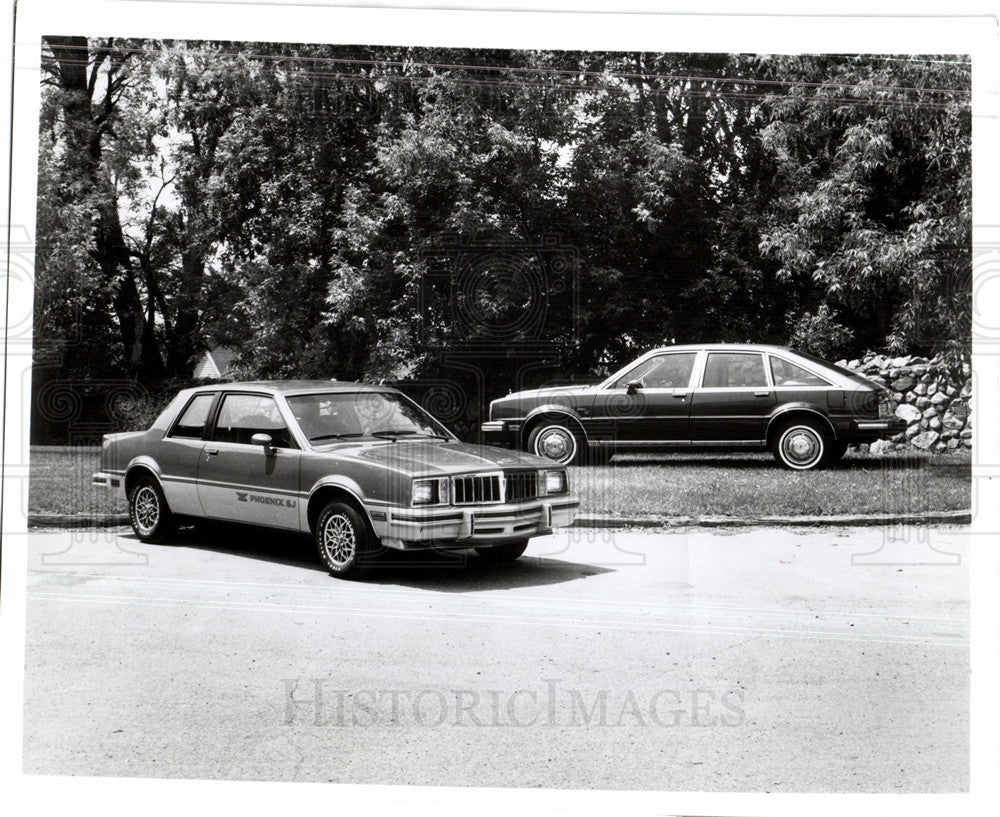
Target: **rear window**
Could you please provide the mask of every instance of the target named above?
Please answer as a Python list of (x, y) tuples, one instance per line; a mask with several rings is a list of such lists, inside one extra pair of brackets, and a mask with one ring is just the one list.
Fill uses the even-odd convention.
[(203, 435), (209, 413), (215, 394), (201, 394), (195, 396), (187, 406), (182, 413), (170, 434), (171, 437), (179, 437), (200, 439)]
[(778, 357), (770, 356), (770, 364), (774, 386), (802, 386), (825, 387), (830, 385), (827, 381), (796, 364)]
[(794, 354), (815, 364), (822, 369), (832, 370), (842, 376), (848, 378), (857, 384), (866, 386), (870, 388), (881, 388), (878, 384), (851, 370), (827, 361), (812, 354), (795, 350)]

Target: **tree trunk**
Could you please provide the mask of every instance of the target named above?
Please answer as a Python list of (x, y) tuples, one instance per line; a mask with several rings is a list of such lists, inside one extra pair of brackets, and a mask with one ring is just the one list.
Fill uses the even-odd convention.
[(97, 72), (106, 55), (91, 52), (87, 38), (46, 36), (44, 40), (55, 58), (55, 76), (62, 93), (61, 105), (65, 119), (68, 162), (75, 164), (70, 173), (75, 169), (83, 181), (96, 195), (100, 203), (95, 214), (94, 244), (90, 252), (114, 292), (111, 304), (119, 329), (126, 369), (130, 376), (146, 382), (163, 376), (164, 370), (152, 324), (145, 316), (123, 234), (113, 189), (101, 166), (102, 150), (102, 127), (113, 110), (110, 102), (105, 106), (100, 121), (95, 117), (93, 94), (97, 86)]

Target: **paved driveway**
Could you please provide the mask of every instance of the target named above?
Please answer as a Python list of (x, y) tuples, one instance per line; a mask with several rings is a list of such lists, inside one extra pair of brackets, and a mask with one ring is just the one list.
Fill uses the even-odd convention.
[(24, 767), (29, 773), (607, 789), (915, 792), (967, 790), (969, 723), (968, 580), (963, 529), (939, 527), (904, 530), (859, 529), (636, 532), (575, 530), (533, 541), (526, 557), (509, 567), (488, 569), (471, 558), (397, 554), (366, 584), (335, 580), (318, 568), (307, 540), (239, 529), (186, 532), (175, 546), (142, 546), (127, 531), (30, 533)]

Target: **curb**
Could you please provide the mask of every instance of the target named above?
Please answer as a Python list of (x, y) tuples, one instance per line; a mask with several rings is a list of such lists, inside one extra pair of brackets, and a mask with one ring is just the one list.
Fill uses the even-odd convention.
[(27, 524), (28, 528), (37, 527), (80, 528), (125, 526), (129, 524), (128, 516), (123, 514), (83, 515), (51, 514), (36, 514), (28, 513), (27, 518)]
[[(750, 518), (715, 516), (691, 517), (619, 517), (607, 515), (578, 515), (570, 528), (675, 528), (698, 527), (708, 528), (729, 527), (844, 527), (949, 524), (972, 524), (972, 510), (959, 510), (910, 514), (834, 515), (826, 516), (777, 516)], [(81, 528), (127, 526), (129, 522), (127, 514), (83, 515), (28, 514), (27, 527)]]
[(618, 517), (606, 515), (578, 515), (571, 527), (608, 528), (619, 528), (636, 527), (645, 528), (706, 527), (836, 527), (953, 524), (972, 524), (972, 510), (959, 510), (908, 514), (869, 514), (813, 516), (774, 516), (749, 518), (718, 516), (688, 517)]

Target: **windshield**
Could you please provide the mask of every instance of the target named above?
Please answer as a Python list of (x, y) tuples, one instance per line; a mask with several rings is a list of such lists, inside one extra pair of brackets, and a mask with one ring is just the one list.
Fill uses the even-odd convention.
[(391, 392), (358, 392), (354, 393), (318, 393), (288, 397), (287, 402), (301, 429), (310, 442), (333, 442), (340, 439), (372, 438), (393, 439), (400, 437), (426, 437), (452, 439), (450, 433), (426, 412), (403, 395)]

